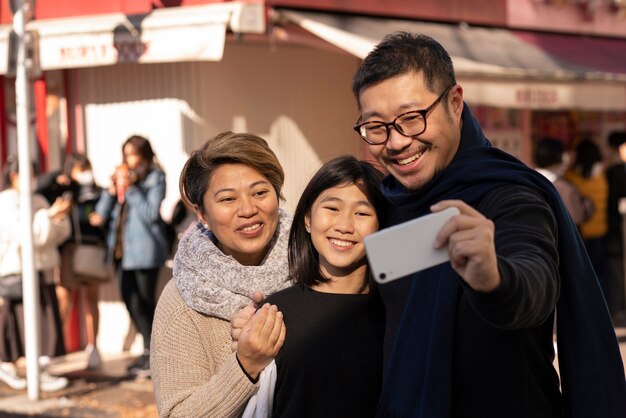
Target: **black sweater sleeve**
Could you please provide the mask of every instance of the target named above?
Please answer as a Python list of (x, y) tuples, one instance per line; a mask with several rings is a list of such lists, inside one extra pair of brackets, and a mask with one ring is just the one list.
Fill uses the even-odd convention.
[(505, 186), (492, 191), (481, 201), (478, 210), (495, 223), (495, 245), (501, 279), (501, 286), (489, 293), (474, 292), (468, 285), (464, 286), (469, 302), (480, 316), (486, 321), (497, 327), (507, 329), (516, 329), (540, 325), (549, 317), (555, 306), (558, 295), (559, 282), (556, 220), (550, 206), (541, 196), (531, 189), (520, 186)]

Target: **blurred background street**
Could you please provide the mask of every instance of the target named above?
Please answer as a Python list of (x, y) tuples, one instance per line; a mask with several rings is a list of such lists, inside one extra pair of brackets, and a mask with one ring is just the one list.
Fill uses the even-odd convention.
[(103, 363), (100, 370), (85, 370), (86, 358), (84, 352), (76, 352), (54, 360), (49, 367), (49, 372), (67, 377), (71, 383), (64, 389), (56, 392), (42, 393), (40, 401), (28, 402), (25, 391), (17, 391), (0, 382), (0, 418), (13, 418), (30, 416), (43, 417), (73, 417), (89, 418), (94, 417), (116, 418), (129, 417), (142, 418), (157, 417), (158, 415), (152, 391), (152, 381), (148, 378), (135, 378), (127, 375), (126, 366), (132, 361), (131, 357), (122, 355), (110, 357), (103, 356)]
[[(150, 310), (170, 278), (176, 239), (188, 224), (197, 220), (194, 212), (186, 212), (179, 195), (179, 174), (189, 156), (219, 131), (250, 132), (264, 138), (278, 157), (285, 172), (282, 208), (292, 213), (305, 185), (323, 163), (345, 153), (376, 164), (367, 146), (352, 129), (359, 113), (350, 82), (361, 61), (385, 35), (398, 29), (424, 33), (437, 39), (450, 53), (463, 98), (494, 146), (556, 178), (581, 171), (574, 164), (580, 143), (592, 143), (598, 154), (587, 176), (574, 185), (583, 197), (593, 200), (588, 220), (581, 220), (580, 230), (599, 275), (614, 319), (622, 356), (626, 360), (626, 280), (624, 272), (626, 217), (626, 180), (609, 184), (606, 173), (626, 171), (626, 140), (610, 141), (612, 134), (626, 135), (626, 0), (425, 0), (420, 2), (367, 0), (122, 0), (113, 2), (76, 0), (0, 0), (0, 167), (5, 170), (21, 158), (23, 190), (34, 191), (55, 207), (57, 199), (75, 201), (66, 204), (67, 230), (72, 229), (71, 245), (89, 236), (88, 226), (104, 252), (104, 239), (130, 237), (110, 221), (96, 225), (91, 222), (99, 192), (114, 189), (120, 209), (126, 189), (115, 182), (127, 170), (123, 147), (130, 136), (142, 136), (154, 152), (144, 163), (163, 172), (157, 224), (166, 227), (168, 262), (156, 258), (148, 282), (157, 286), (148, 290)], [(147, 355), (149, 326), (137, 327), (125, 301), (136, 293), (130, 286), (122, 296), (117, 270), (88, 264), (102, 277), (91, 282), (70, 283), (81, 259), (65, 246), (60, 263), (45, 267), (51, 306), (59, 305), (60, 317), (38, 329), (57, 337), (62, 351), (38, 355), (70, 354), (52, 359), (47, 371), (70, 380), (63, 390), (42, 393), (39, 401), (27, 401), (26, 390), (14, 390), (0, 380), (0, 417), (157, 417), (151, 379), (130, 377), (126, 369), (141, 353)], [(534, 160), (538, 144), (547, 139), (558, 143), (563, 150), (554, 173)], [(0, 358), (15, 374), (14, 360), (25, 353), (1, 350), (22, 337), (3, 331)], [(88, 371), (85, 347), (98, 348), (102, 366)], [(1, 219), (19, 219), (28, 208), (4, 205)], [(1, 279), (34, 270), (33, 260), (20, 261), (20, 270), (0, 272)], [(14, 248), (33, 247), (21, 228), (13, 233)], [(0, 178), (0, 193), (12, 189), (16, 197), (20, 182)], [(67, 164), (77, 154), (90, 162), (67, 170)], [(35, 319), (27, 324), (15, 314), (15, 322), (35, 330)], [(25, 223), (8, 221), (2, 232)], [(25, 362), (16, 365), (20, 376), (25, 376)], [(51, 250), (63, 243), (49, 241)], [(140, 247), (126, 244), (112, 249)]]

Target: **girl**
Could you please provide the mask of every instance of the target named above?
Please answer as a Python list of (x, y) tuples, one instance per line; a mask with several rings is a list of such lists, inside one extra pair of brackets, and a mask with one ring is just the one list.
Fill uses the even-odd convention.
[(306, 187), (297, 206), (290, 235), (289, 248), (290, 275), (297, 284), (269, 297), (266, 301), (277, 306), (283, 314), (288, 337), (276, 358), (277, 374), (271, 417), (363, 417), (374, 416), (382, 381), (382, 353), (384, 329), (384, 309), (370, 275), (363, 239), (379, 229), (377, 209), (384, 204), (378, 187), (383, 175), (369, 164), (346, 155), (330, 161), (320, 168)]

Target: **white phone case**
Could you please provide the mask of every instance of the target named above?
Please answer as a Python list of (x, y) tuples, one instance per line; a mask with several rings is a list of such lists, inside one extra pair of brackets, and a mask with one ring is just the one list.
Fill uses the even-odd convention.
[(364, 240), (369, 263), (375, 280), (379, 283), (386, 283), (450, 260), (447, 248), (437, 249), (433, 247), (437, 235), (445, 223), (452, 217), (460, 213), (457, 208), (452, 207), (439, 212), (426, 215), (379, 231), (368, 236)]

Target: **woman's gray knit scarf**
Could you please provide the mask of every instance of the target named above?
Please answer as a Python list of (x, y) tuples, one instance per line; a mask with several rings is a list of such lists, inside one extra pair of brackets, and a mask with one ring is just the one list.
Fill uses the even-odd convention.
[(214, 235), (199, 223), (185, 234), (179, 243), (174, 260), (173, 277), (177, 290), (187, 305), (197, 311), (230, 321), (233, 314), (244, 306), (250, 304), (252, 294), (257, 291), (266, 296), (289, 286), (287, 247), (292, 218), (280, 208), (278, 225), (268, 253), (259, 266), (246, 266), (239, 263), (231, 255), (226, 255), (213, 243)]

